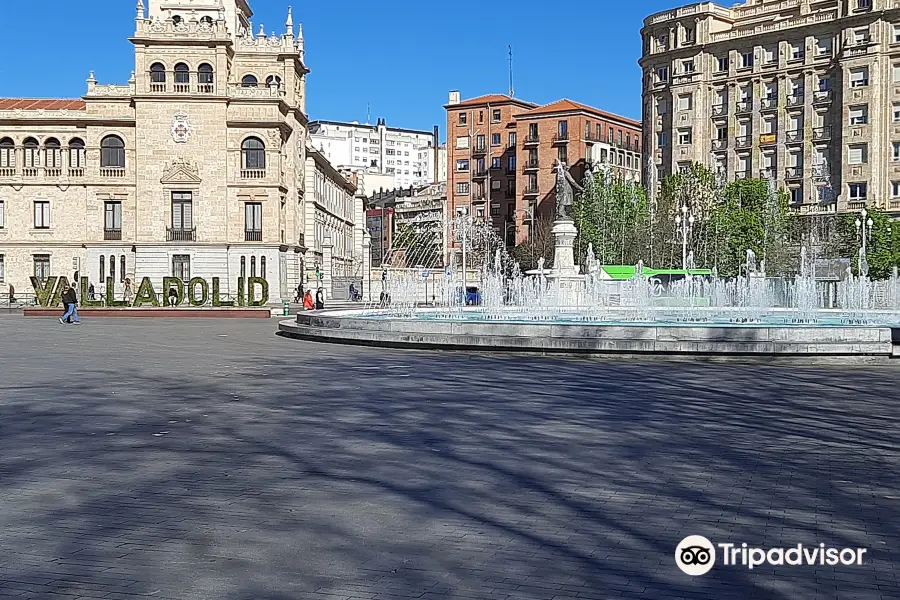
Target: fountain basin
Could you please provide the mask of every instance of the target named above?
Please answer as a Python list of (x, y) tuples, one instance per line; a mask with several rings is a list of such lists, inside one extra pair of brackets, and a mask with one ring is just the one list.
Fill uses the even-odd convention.
[[(583, 311), (572, 311), (570, 321), (559, 308), (547, 313), (547, 319), (518, 319), (514, 311), (500, 315), (491, 315), (478, 309), (459, 309), (451, 319), (445, 309), (418, 308), (410, 317), (397, 317), (380, 310), (321, 311), (301, 313), (293, 320), (282, 321), (278, 328), (284, 336), (324, 342), (406, 348), (574, 355), (688, 357), (698, 358), (823, 359), (874, 361), (900, 357), (900, 328), (889, 325), (857, 325), (839, 324), (839, 310), (832, 317), (835, 324), (806, 324), (792, 321), (792, 311), (784, 311), (784, 323), (731, 323), (647, 322), (627, 321), (628, 308), (618, 311), (621, 321), (614, 320), (617, 311), (604, 311), (605, 321), (588, 321)], [(698, 311), (691, 312), (696, 320)]]

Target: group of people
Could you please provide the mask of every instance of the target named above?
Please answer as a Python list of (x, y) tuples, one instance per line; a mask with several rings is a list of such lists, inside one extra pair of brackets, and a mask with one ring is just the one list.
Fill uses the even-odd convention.
[(299, 302), (302, 296), (302, 303), (305, 310), (324, 310), (324, 294), (322, 288), (318, 289), (314, 301), (310, 290), (306, 290), (304, 294), (302, 285), (298, 285), (295, 297), (295, 302)]

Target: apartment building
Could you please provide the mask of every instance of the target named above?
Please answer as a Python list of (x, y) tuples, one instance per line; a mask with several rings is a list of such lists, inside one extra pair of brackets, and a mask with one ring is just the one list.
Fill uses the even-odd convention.
[(752, 0), (727, 8), (707, 1), (648, 16), (642, 29), (643, 115), (647, 178), (652, 180), (651, 197), (656, 197), (661, 179), (697, 161), (715, 169), (724, 182), (751, 176), (769, 179), (789, 191), (792, 205), (801, 214), (831, 213), (871, 206), (900, 215), (900, 0)]
[(459, 91), (452, 91), (446, 108), (448, 117), (448, 202), (450, 216), (464, 213), (490, 222), (510, 247), (529, 238), (529, 226), (541, 215), (552, 216), (555, 209), (555, 167), (559, 161), (567, 165), (576, 179), (583, 178), (586, 167), (597, 163), (606, 165), (632, 180), (641, 181), (641, 123), (565, 99), (542, 106), (504, 95), (494, 94), (461, 101)]
[(374, 125), (351, 122), (316, 120), (309, 123), (309, 136), (312, 147), (318, 150), (337, 168), (362, 173), (374, 173), (392, 176), (393, 180), (391, 188), (423, 185), (437, 181), (441, 172), (440, 164), (441, 152), (438, 142), (438, 128), (430, 131), (388, 127), (382, 118)]

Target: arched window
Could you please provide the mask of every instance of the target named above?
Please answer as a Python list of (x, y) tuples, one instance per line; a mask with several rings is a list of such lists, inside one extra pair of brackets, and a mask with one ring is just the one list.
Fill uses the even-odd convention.
[(264, 280), (266, 277), (266, 258), (267, 257), (263, 256), (260, 259), (260, 275)]
[(106, 275), (105, 268), (105, 257), (101, 255), (99, 259), (100, 275), (100, 282), (105, 282)]
[(69, 168), (83, 168), (85, 165), (85, 146), (84, 141), (79, 138), (73, 138), (69, 143)]
[(126, 258), (124, 254), (120, 258), (120, 281), (124, 283), (126, 276)]
[(205, 63), (199, 66), (198, 71), (198, 76), (199, 90), (204, 93), (213, 93), (214, 75), (212, 66)]
[(164, 65), (160, 63), (154, 63), (150, 68), (150, 87), (151, 91), (165, 91), (166, 87), (166, 73)]
[(45, 164), (47, 168), (57, 169), (61, 168), (61, 146), (59, 140), (55, 138), (49, 138), (44, 142)]
[(252, 277), (256, 277), (256, 258), (255, 256), (251, 256), (250, 261), (251, 266), (250, 269), (250, 276)]
[(173, 15), (172, 18), (173, 23), (177, 25), (181, 23), (182, 23), (183, 19), (180, 15)]
[(174, 66), (175, 74), (174, 72), (175, 82), (175, 91), (185, 92), (189, 90), (190, 75), (189, 68), (185, 63), (179, 63)]
[(28, 138), (23, 142), (24, 152), (24, 168), (33, 168), (38, 167), (40, 163), (39, 156), (39, 146), (37, 140), (33, 138)]
[(5, 137), (7, 138), (0, 139), (0, 168), (10, 168), (15, 167), (16, 162), (15, 159), (15, 144), (11, 138)]
[(276, 75), (270, 75), (266, 81), (266, 86), (270, 88), (275, 88), (280, 89), (282, 85), (282, 81), (280, 77)]
[(212, 26), (213, 22), (213, 18), (209, 16), (205, 16), (200, 18), (199, 22), (206, 25), (207, 26)]
[(109, 255), (109, 275), (115, 282), (116, 274), (116, 263), (114, 255)]
[(241, 256), (240, 261), (240, 276), (242, 279), (246, 278), (246, 258), (245, 256)]
[(264, 143), (258, 138), (251, 137), (244, 140), (242, 144), (242, 168), (249, 170), (262, 170), (266, 168), (265, 151)]
[(243, 77), (241, 83), (242, 87), (247, 88), (254, 88), (258, 87), (258, 81), (256, 77), (252, 74), (248, 74)]
[(125, 147), (122, 139), (114, 135), (110, 135), (103, 138), (101, 142), (101, 167), (108, 168), (125, 168)]

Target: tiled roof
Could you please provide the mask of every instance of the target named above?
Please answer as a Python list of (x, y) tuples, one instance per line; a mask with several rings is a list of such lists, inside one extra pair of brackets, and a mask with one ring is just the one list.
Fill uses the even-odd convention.
[(641, 128), (641, 122), (603, 111), (584, 104), (567, 99), (562, 99), (533, 109), (519, 115), (521, 117), (526, 117), (565, 112), (582, 111), (590, 113), (606, 118), (625, 122), (630, 124), (637, 128)]
[(487, 104), (493, 104), (512, 103), (528, 107), (537, 107), (536, 104), (512, 97), (507, 95), (499, 94), (489, 94), (461, 101), (460, 103), (451, 105), (445, 105), (449, 108), (484, 105)]
[(34, 99), (12, 98), (0, 98), (0, 110), (84, 110), (85, 106), (84, 100), (62, 99)]

